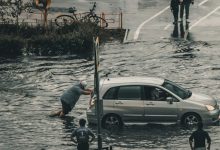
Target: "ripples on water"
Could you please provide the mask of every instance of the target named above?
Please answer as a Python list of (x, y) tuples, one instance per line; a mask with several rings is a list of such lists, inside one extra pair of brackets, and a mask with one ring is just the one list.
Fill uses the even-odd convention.
[[(79, 79), (87, 79), (91, 88), (93, 84), (93, 60), (85, 58), (80, 58), (76, 56), (58, 56), (56, 57), (31, 57), (19, 58), (15, 60), (1, 60), (0, 69), (0, 128), (0, 150), (6, 150), (25, 149), (32, 150), (47, 149), (49, 150), (72, 149), (76, 148), (70, 140), (70, 135), (72, 130), (77, 127), (79, 118), (85, 117), (85, 111), (88, 106), (88, 97), (83, 95), (70, 115), (63, 119), (48, 117), (48, 114), (59, 107), (59, 97), (65, 89), (69, 87)], [(154, 76), (167, 78), (195, 91), (211, 95), (220, 99), (219, 90), (220, 86), (219, 82), (220, 66), (219, 62), (220, 52), (216, 47), (219, 46), (215, 43), (210, 44), (201, 42), (184, 43), (183, 41), (178, 41), (166, 39), (160, 42), (145, 42), (121, 44), (119, 43), (108, 43), (101, 47), (101, 59), (100, 72), (101, 76), (110, 73), (109, 77), (126, 76), (138, 75), (139, 76)], [(188, 138), (192, 131), (184, 129), (176, 125), (149, 125), (135, 125), (127, 126), (121, 131), (117, 133), (110, 133), (106, 131), (103, 132), (103, 140), (104, 144), (112, 144), (114, 149), (133, 149), (137, 150), (144, 149), (189, 149)], [(220, 145), (219, 134), (220, 132), (219, 127), (209, 127), (205, 129), (208, 130), (213, 140), (212, 148), (217, 149)], [(97, 143), (97, 141), (92, 144), (93, 148)], [(96, 127), (91, 128), (96, 132)]]

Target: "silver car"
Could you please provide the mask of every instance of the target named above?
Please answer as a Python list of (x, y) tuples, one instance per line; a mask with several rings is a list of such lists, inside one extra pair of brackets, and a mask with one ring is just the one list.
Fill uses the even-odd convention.
[[(205, 124), (211, 124), (215, 123), (219, 121), (219, 106), (216, 100), (209, 96), (201, 94), (193, 93), (189, 90), (185, 89), (177, 84), (166, 79), (147, 77), (120, 77), (118, 78), (108, 78), (100, 81), (100, 100), (102, 105), (101, 109), (101, 122), (103, 127), (106, 128), (113, 125), (115, 126), (122, 127), (124, 123), (164, 123), (175, 122), (180, 123), (184, 125), (194, 125), (201, 121)], [(87, 119), (90, 124), (96, 124), (97, 122), (96, 111), (95, 107), (96, 101), (96, 96), (93, 96), (93, 105), (87, 111)]]

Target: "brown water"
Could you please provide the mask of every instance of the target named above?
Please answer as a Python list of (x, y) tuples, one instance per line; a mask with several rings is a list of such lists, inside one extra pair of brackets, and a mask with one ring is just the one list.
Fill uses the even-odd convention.
[[(60, 106), (58, 100), (63, 91), (72, 85), (79, 79), (86, 79), (91, 88), (93, 85), (93, 74), (94, 72), (93, 61), (84, 57), (70, 56), (59, 56), (55, 57), (25, 57), (12, 60), (8, 59), (1, 59), (0, 70), (0, 150), (37, 150), (41, 149), (54, 150), (67, 150), (76, 148), (70, 140), (71, 131), (77, 127), (79, 118), (86, 117), (85, 112), (88, 106), (88, 96), (82, 96), (72, 112), (64, 119), (47, 117), (52, 110), (56, 110)], [(219, 91), (220, 83), (220, 67), (219, 63), (220, 51), (215, 47), (219, 47), (219, 43), (213, 43), (185, 41), (180, 41), (172, 39), (162, 39), (158, 42), (139, 42), (123, 44), (117, 42), (109, 43), (101, 46), (101, 55), (100, 75), (103, 76), (107, 73), (110, 73), (109, 77), (128, 76), (136, 75), (145, 76), (155, 76), (169, 79), (176, 82), (185, 87), (189, 88), (193, 91), (200, 92), (211, 95), (219, 99), (220, 97)], [(147, 124), (145, 125), (127, 125), (122, 131), (111, 133), (103, 130), (103, 143), (112, 145), (115, 150), (130, 149), (138, 150), (143, 149), (182, 149), (189, 150), (188, 139), (193, 130), (188, 130), (174, 124), (172, 125)], [(220, 131), (219, 126), (212, 126), (206, 128), (212, 139), (212, 149), (218, 149), (220, 145), (219, 135)], [(94, 147), (98, 144), (96, 140), (91, 146)], [(96, 133), (96, 126), (91, 129)]]

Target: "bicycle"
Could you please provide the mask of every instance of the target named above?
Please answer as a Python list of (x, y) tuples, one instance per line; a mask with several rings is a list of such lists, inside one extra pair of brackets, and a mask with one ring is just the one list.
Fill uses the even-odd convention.
[(70, 13), (74, 14), (72, 16), (70, 15), (65, 15), (65, 14), (57, 16), (55, 19), (55, 22), (57, 26), (62, 27), (66, 25), (71, 25), (75, 23), (88, 22), (90, 22), (96, 24), (96, 25), (101, 27), (104, 28), (108, 26), (108, 24), (106, 20), (100, 17), (95, 14), (96, 2), (94, 2), (92, 9), (91, 8), (89, 12), (87, 12), (79, 14), (74, 13), (77, 11), (75, 7), (70, 7), (69, 9), (69, 13)]

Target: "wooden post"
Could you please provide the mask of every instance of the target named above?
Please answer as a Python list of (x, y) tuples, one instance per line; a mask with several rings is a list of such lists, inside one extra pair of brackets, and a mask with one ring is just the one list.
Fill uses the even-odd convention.
[(44, 12), (44, 27), (48, 26), (47, 25), (47, 17), (48, 13), (46, 12), (48, 11), (46, 7), (45, 9)]

